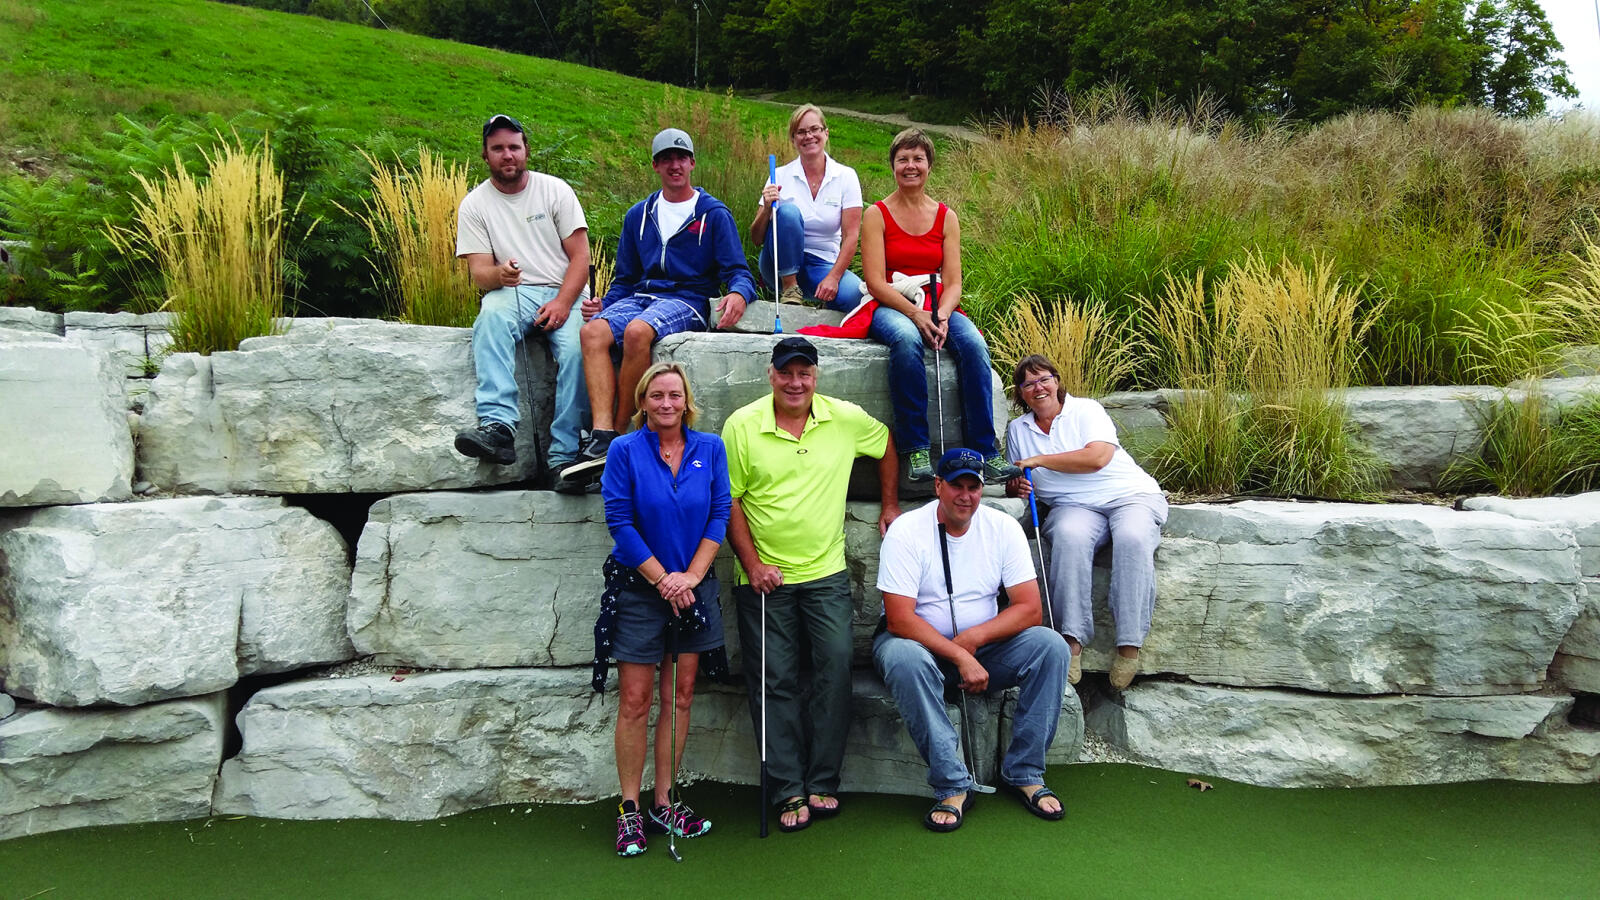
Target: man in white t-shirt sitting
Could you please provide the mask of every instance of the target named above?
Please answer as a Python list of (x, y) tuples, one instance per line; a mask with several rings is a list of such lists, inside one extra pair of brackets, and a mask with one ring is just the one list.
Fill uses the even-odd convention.
[(575, 459), (588, 398), (582, 389), (582, 367), (579, 341), (580, 317), (571, 315), (574, 303), (585, 293), (590, 260), (585, 217), (572, 188), (559, 178), (527, 170), (527, 147), (524, 126), (508, 115), (494, 115), (482, 126), (482, 155), (489, 168), (489, 177), (465, 196), (458, 211), (457, 255), (466, 261), (472, 282), (484, 293), (473, 330), (472, 348), (478, 383), (475, 397), (478, 426), (458, 434), (454, 445), (461, 454), (499, 464), (515, 463), (514, 435), (519, 419), (518, 388), (515, 376), (515, 346), (535, 327), (546, 335), (557, 368), (548, 463), (555, 469)]
[[(662, 188), (629, 209), (624, 218), (610, 287), (603, 298), (590, 298), (583, 307), (582, 354), (594, 430), (577, 463), (562, 473), (564, 483), (581, 483), (598, 477), (611, 440), (628, 429), (634, 410), (634, 390), (640, 376), (652, 361), (652, 347), (659, 339), (679, 332), (708, 330), (715, 310), (717, 328), (729, 328), (740, 319), (756, 290), (732, 214), (721, 201), (691, 183), (695, 162), (693, 142), (687, 133), (670, 127), (656, 134), (651, 144), (652, 164)], [(621, 348), (620, 374), (614, 367), (613, 349)]]
[[(1045, 754), (1054, 738), (1066, 686), (1067, 648), (1059, 636), (1041, 625), (1040, 593), (1025, 536), (1017, 520), (982, 505), (984, 456), (971, 449), (957, 448), (945, 453), (936, 467), (935, 501), (899, 517), (889, 528), (880, 550), (878, 588), (883, 592), (885, 627), (873, 641), (874, 662), (893, 696), (913, 740), (929, 767), (928, 780), (937, 801), (923, 820), (928, 829), (941, 832), (958, 829), (970, 804), (974, 777), (962, 760), (957, 731), (946, 713), (944, 694), (949, 685), (979, 696), (988, 689), (1021, 688), (1010, 744), (1001, 762), (1000, 776), (1034, 815), (1056, 821), (1065, 815), (1061, 799), (1044, 785)], [(1003, 588), (1010, 602), (1001, 610), (997, 599)]]

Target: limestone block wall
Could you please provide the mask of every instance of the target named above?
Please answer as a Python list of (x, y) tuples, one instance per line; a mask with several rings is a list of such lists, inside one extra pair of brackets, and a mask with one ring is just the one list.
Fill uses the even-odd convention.
[[(226, 813), (423, 818), (495, 803), (590, 800), (615, 792), (610, 730), (616, 695), (588, 689), (599, 567), (610, 547), (599, 499), (535, 491), (535, 441), (547, 434), (552, 373), (547, 352), (535, 343), (526, 358), (518, 467), (483, 466), (453, 454), (453, 432), (472, 423), (470, 332), (351, 320), (299, 320), (230, 354), (168, 356), (152, 380), (142, 359), (163, 339), (160, 319), (0, 310), (0, 507), (0, 589), (0, 837), (85, 825)], [(1082, 760), (1086, 728), (1121, 758), (1271, 785), (1393, 784), (1494, 777), (1554, 781), (1600, 780), (1600, 737), (1569, 719), (1576, 700), (1600, 691), (1600, 502), (1589, 496), (1535, 501), (1471, 500), (1462, 507), (1258, 502), (1174, 507), (1158, 559), (1159, 599), (1139, 681), (1118, 695), (1103, 687), (1111, 623), (1086, 650), (1086, 682), (1064, 698), (1052, 763)], [(876, 619), (877, 489), (872, 466), (857, 466), (844, 532), (855, 611), (856, 682), (845, 789), (925, 793), (924, 771), (866, 653)], [(1405, 485), (1424, 486), (1475, 439), (1472, 405), (1501, 392), (1443, 388), (1351, 391), (1352, 414)], [(673, 336), (656, 352), (690, 367), (708, 429), (765, 391), (772, 305), (760, 303), (733, 334)], [(686, 765), (691, 775), (745, 783), (757, 777), (756, 746), (742, 687), (701, 684)], [(821, 388), (887, 419), (886, 354), (868, 342), (821, 340)], [(981, 776), (992, 780), (1014, 701), (999, 695), (971, 706)], [(1106, 398), (1130, 442), (1161, 431), (1167, 393)], [(961, 441), (954, 365), (942, 365), (947, 441)], [(741, 663), (731, 601), (731, 559), (719, 558), (730, 654)], [(1540, 386), (1565, 401), (1596, 389), (1581, 375)], [(833, 314), (785, 308), (786, 332)], [(996, 378), (995, 425), (1008, 417)], [(243, 747), (220, 760), (233, 728)], [(77, 428), (71, 445), (44, 441)], [(308, 510), (333, 516), (347, 538)], [(1020, 502), (990, 501), (1021, 517)]]

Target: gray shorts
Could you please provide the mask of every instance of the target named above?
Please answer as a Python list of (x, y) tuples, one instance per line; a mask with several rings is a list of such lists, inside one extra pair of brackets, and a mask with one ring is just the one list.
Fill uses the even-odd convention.
[[(652, 588), (647, 587), (642, 590), (624, 589), (618, 598), (617, 613), (613, 631), (612, 657), (619, 662), (654, 664), (662, 661), (668, 654), (666, 635), (669, 622), (674, 621), (667, 604)], [(707, 577), (694, 591), (705, 607), (708, 627), (697, 631), (692, 628), (686, 613), (679, 632), (678, 649), (680, 653), (700, 653), (723, 646), (724, 640), (718, 581), (713, 577)]]

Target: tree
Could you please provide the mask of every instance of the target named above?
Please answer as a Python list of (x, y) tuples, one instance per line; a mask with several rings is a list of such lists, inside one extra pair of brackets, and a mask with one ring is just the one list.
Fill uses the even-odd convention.
[(1562, 47), (1536, 0), (1480, 0), (1469, 23), (1470, 39), (1479, 51), (1470, 72), (1473, 100), (1506, 115), (1539, 115), (1547, 109), (1547, 94), (1570, 98), (1577, 96), (1577, 90), (1568, 77), (1569, 68), (1559, 57)]

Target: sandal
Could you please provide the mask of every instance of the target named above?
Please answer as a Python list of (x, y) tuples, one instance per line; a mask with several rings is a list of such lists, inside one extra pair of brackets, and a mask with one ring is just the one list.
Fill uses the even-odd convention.
[[(1047, 787), (1040, 785), (1038, 790), (1030, 796), (1022, 786), (1011, 786), (1025, 807), (1037, 817), (1050, 821), (1059, 821), (1065, 816), (1065, 807), (1064, 802), (1060, 797)], [(1061, 804), (1061, 809), (1050, 811), (1044, 810), (1039, 805), (1039, 801), (1049, 797), (1055, 797)]]
[[(805, 796), (797, 796), (784, 801), (779, 810), (780, 814), (779, 827), (780, 831), (787, 833), (803, 830), (811, 824), (809, 813), (810, 809)], [(785, 825), (780, 817), (784, 814), (797, 813), (805, 810), (809, 816), (804, 819), (797, 819), (793, 825)]]
[(808, 804), (812, 819), (826, 819), (838, 816), (841, 811), (841, 806), (836, 795), (828, 792), (815, 791), (809, 796), (814, 796), (822, 800), (834, 800), (834, 806), (821, 806), (810, 803), (808, 798)]
[[(969, 791), (959, 807), (942, 801), (935, 804), (923, 818), (923, 823), (928, 830), (940, 833), (952, 832), (960, 828), (964, 820), (964, 815), (972, 806), (974, 801), (973, 792)], [(944, 813), (954, 816), (954, 822), (936, 822), (933, 817), (936, 813)]]

